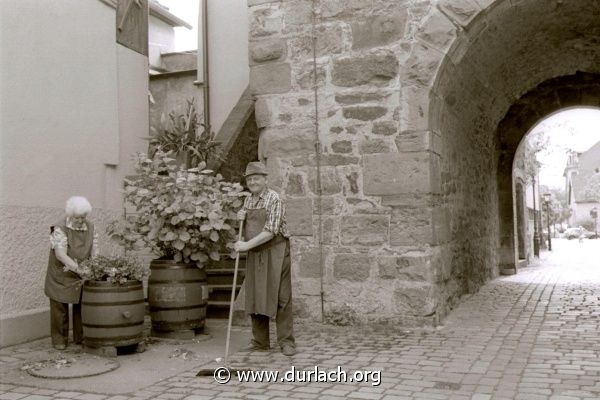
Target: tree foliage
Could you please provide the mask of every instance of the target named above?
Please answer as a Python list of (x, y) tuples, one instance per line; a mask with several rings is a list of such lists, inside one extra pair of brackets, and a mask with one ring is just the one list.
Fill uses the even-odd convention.
[(543, 130), (538, 132), (529, 134), (525, 139), (521, 146), (517, 150), (515, 157), (515, 166), (522, 169), (528, 178), (534, 177), (538, 175), (541, 165), (537, 159), (537, 155), (548, 148), (549, 142), (548, 134), (547, 136)]
[[(567, 203), (566, 194), (564, 190), (562, 189), (548, 187), (542, 184), (539, 188), (541, 194), (547, 193), (551, 193), (550, 204), (550, 224), (561, 223), (567, 221), (571, 215), (572, 211)], [(543, 208), (544, 213), (547, 211)], [(544, 220), (546, 217), (544, 214)]]
[(594, 173), (591, 177), (584, 188), (582, 193), (585, 200), (600, 201), (600, 173)]
[(142, 153), (137, 154), (135, 160), (135, 176), (125, 180), (125, 201), (135, 207), (136, 213), (113, 223), (109, 229), (109, 234), (127, 249), (138, 249), (147, 245), (158, 255), (179, 261), (204, 263), (210, 259), (217, 261), (223, 248), (231, 248), (236, 235), (234, 223), (237, 210), (243, 205), (243, 197), (247, 195), (240, 184), (225, 182), (220, 174), (215, 175), (212, 171), (205, 169), (206, 163), (201, 161), (197, 168), (185, 169), (177, 165), (176, 160), (159, 149), (152, 158)]

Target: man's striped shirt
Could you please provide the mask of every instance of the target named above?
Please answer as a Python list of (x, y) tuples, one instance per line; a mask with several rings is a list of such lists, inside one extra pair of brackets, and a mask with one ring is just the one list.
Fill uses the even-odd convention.
[(264, 208), (266, 211), (266, 222), (263, 230), (270, 232), (275, 236), (279, 234), (285, 237), (289, 238), (289, 234), (287, 229), (286, 218), (285, 204), (280, 198), (277, 192), (266, 187), (258, 196), (254, 195), (247, 197), (245, 200), (243, 208), (247, 210)]

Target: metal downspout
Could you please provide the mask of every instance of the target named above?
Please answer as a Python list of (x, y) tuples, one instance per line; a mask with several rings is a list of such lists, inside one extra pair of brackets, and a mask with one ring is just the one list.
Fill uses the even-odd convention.
[(316, 165), (317, 207), (318, 229), (319, 262), (320, 276), (320, 290), (321, 312), (321, 319), (324, 323), (324, 269), (323, 260), (324, 256), (322, 239), (323, 235), (322, 212), (321, 165), (321, 145), (319, 137), (318, 90), (316, 55), (317, 36), (316, 35), (316, 23), (317, 15), (316, 0), (312, 0), (312, 30), (313, 64), (313, 83), (314, 93), (315, 115), (315, 139)]
[(207, 13), (208, 9), (208, 0), (201, 0), (202, 14), (202, 53), (203, 75), (203, 90), (204, 126), (205, 132), (211, 132), (210, 117), (210, 103), (209, 66), (208, 37), (208, 17)]

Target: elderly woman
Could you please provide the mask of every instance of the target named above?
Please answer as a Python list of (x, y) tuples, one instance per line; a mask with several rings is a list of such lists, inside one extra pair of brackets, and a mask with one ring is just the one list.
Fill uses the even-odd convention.
[(51, 338), (54, 348), (61, 350), (65, 349), (68, 343), (69, 323), (68, 305), (72, 303), (73, 329), (73, 340), (75, 344), (81, 344), (83, 337), (80, 300), (81, 296), (82, 280), (78, 273), (79, 263), (97, 252), (97, 237), (94, 231), (94, 225), (86, 219), (92, 208), (88, 200), (80, 196), (73, 196), (67, 200), (65, 210), (67, 216), (50, 227), (50, 237), (51, 247), (45, 283), (45, 294), (50, 298)]

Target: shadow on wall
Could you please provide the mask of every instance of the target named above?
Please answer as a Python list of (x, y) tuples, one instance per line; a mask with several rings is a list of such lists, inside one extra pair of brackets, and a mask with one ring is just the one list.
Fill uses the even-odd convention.
[(218, 170), (226, 180), (233, 182), (239, 182), (243, 184), (243, 176), (247, 163), (258, 160), (258, 144), (259, 132), (257, 126), (254, 112), (252, 112), (242, 129), (230, 151), (224, 157), (223, 162)]

